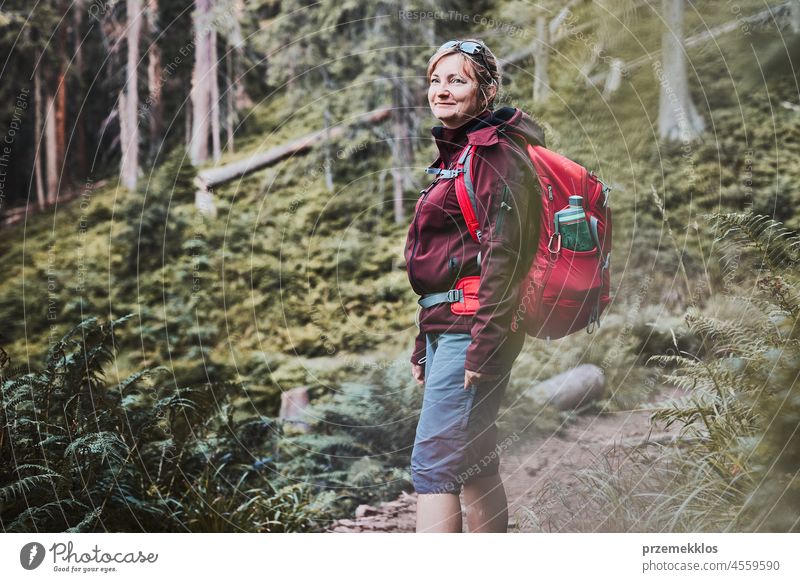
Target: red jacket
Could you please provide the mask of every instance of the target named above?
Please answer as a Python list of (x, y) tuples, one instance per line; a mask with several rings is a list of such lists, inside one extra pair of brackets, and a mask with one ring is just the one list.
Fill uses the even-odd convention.
[(527, 114), (516, 108), (505, 107), (494, 112), (486, 110), (477, 118), (455, 129), (436, 126), (432, 131), (440, 156), (430, 167), (454, 167), (457, 157), (467, 142), (475, 144), (473, 180), (478, 210), (477, 216), (483, 236), (480, 244), (471, 238), (457, 201), (454, 179), (438, 179), (422, 192), (408, 233), (405, 255), (408, 277), (415, 292), (420, 295), (451, 290), (459, 278), (480, 274), (479, 308), (475, 316), (453, 315), (447, 302), (420, 310), (420, 330), (412, 357), (412, 363), (420, 363), (425, 354), (425, 332), (471, 333), (472, 341), (467, 351), (466, 370), (498, 375), (509, 370), (524, 340), (524, 332), (511, 333), (510, 323), (518, 301), (519, 283), (529, 267), (537, 246), (541, 206), (540, 189), (534, 168), (520, 140), (504, 131), (523, 134), (532, 145), (544, 145), (544, 132)]

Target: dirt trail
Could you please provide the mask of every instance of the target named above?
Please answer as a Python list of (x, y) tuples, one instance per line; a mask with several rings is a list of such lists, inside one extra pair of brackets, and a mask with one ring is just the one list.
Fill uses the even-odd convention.
[[(678, 435), (675, 427), (668, 431), (650, 424), (648, 411), (588, 414), (579, 417), (557, 435), (542, 435), (520, 442), (502, 456), (501, 472), (509, 503), (509, 532), (556, 531), (576, 531), (570, 524), (571, 516), (566, 508), (554, 502), (545, 511), (547, 522), (535, 525), (529, 514), (530, 508), (541, 507), (544, 499), (552, 500), (548, 493), (556, 490), (565, 495), (578, 484), (576, 472), (596, 465), (597, 461), (604, 458), (617, 465), (627, 448), (647, 442), (666, 442)], [(416, 493), (403, 493), (395, 500), (374, 506), (361, 505), (353, 519), (339, 519), (327, 529), (332, 532), (413, 532), (415, 528), (416, 510)], [(682, 395), (677, 389), (664, 388), (653, 397), (654, 401)]]

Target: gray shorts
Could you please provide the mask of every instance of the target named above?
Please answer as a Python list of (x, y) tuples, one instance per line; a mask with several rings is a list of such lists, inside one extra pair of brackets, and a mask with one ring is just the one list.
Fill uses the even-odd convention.
[(499, 459), (496, 418), (509, 378), (508, 372), (498, 379), (464, 389), (466, 351), (471, 341), (470, 334), (427, 333), (426, 340), (425, 382), (422, 407), (411, 457), (412, 482), (417, 493), (459, 493), (462, 485), (472, 479), (496, 475), (499, 469)]

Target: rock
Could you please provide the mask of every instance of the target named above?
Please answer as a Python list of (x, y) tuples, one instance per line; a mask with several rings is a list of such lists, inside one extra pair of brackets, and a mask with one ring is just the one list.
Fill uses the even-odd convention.
[(417, 499), (416, 494), (411, 494), (405, 491), (401, 491), (401, 498), (398, 498), (403, 500), (404, 504), (409, 505), (416, 505)]
[(571, 410), (581, 407), (602, 398), (605, 388), (605, 376), (601, 368), (592, 364), (583, 364), (572, 369), (557, 375), (527, 390), (527, 395), (539, 402), (550, 404), (562, 411)]
[(416, 494), (410, 494), (402, 491), (399, 497), (391, 501), (382, 502), (377, 506), (362, 504), (357, 507), (355, 511), (354, 519), (338, 519), (328, 527), (327, 532), (345, 532), (349, 533), (368, 532), (385, 532), (389, 533), (414, 532), (416, 527)]
[(409, 506), (408, 502), (404, 500), (393, 500), (395, 501), (381, 503), (380, 507), (382, 511), (385, 511), (391, 513), (395, 513)]
[(386, 531), (390, 530), (393, 526), (389, 524), (384, 521), (376, 521), (367, 523), (361, 525), (362, 529), (366, 531)]
[(367, 516), (377, 515), (379, 510), (375, 507), (367, 504), (362, 504), (357, 507), (355, 511), (355, 515), (356, 519), (363, 518)]

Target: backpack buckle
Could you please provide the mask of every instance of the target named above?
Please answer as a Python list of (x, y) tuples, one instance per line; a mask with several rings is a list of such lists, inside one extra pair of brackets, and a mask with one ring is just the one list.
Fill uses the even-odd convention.
[(447, 291), (447, 301), (450, 303), (464, 302), (463, 299), (463, 289), (451, 289)]
[(448, 179), (454, 178), (458, 176), (458, 174), (463, 173), (464, 169), (454, 169), (432, 168), (426, 168), (425, 173), (437, 175), (441, 178)]

